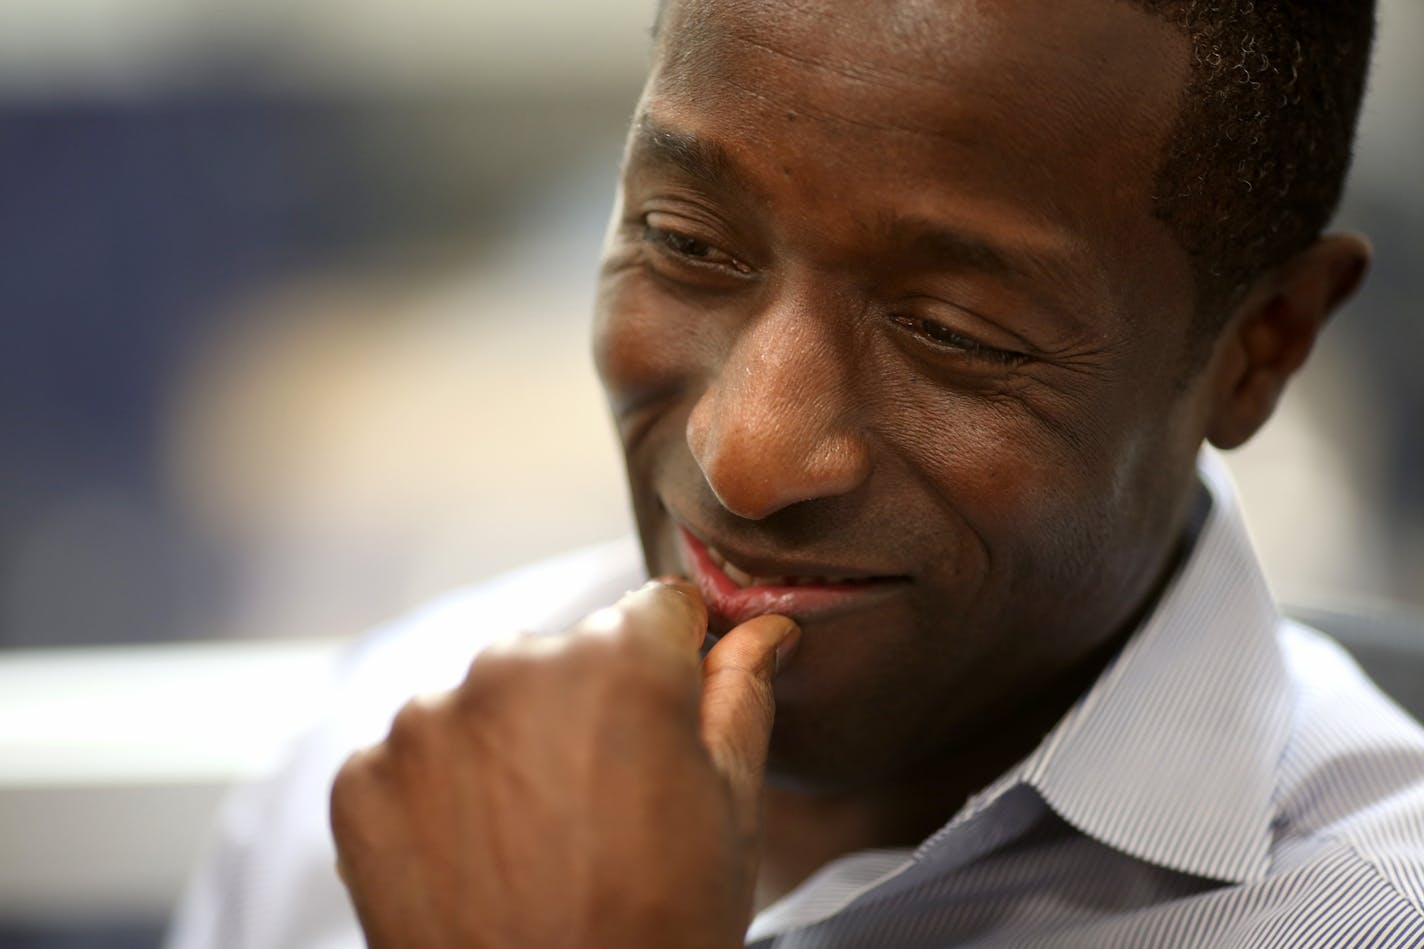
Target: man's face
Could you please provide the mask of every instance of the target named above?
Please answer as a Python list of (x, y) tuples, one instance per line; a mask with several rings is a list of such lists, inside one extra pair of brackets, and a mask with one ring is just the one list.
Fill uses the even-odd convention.
[(693, 576), (707, 593), (716, 633), (761, 611), (791, 614), (804, 629), (797, 658), (778, 680), (772, 774), (828, 786), (846, 786), (908, 770), (928, 756), (975, 742), (998, 723), (1024, 715), (1136, 617), (1171, 558), (1192, 495), (1194, 454), (1202, 436), (1205, 393), (1184, 375), (1193, 294), (1186, 256), (1151, 211), (1152, 175), (1186, 76), (1186, 40), (1152, 17), (1114, 0), (951, 2), (687, 0), (669, 7), (634, 127), (601, 274), (594, 350), (624, 444), (635, 511), (650, 571)]

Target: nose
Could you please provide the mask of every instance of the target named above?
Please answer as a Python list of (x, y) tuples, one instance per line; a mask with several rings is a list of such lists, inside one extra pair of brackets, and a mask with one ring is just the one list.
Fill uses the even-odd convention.
[(693, 408), (686, 427), (687, 442), (709, 486), (726, 509), (742, 518), (761, 519), (798, 502), (850, 493), (864, 482), (871, 471), (871, 456), (859, 422), (854, 381), (855, 353), (850, 341), (832, 339), (833, 327), (811, 315), (790, 308), (762, 313), (744, 326), (729, 348), (725, 361)]

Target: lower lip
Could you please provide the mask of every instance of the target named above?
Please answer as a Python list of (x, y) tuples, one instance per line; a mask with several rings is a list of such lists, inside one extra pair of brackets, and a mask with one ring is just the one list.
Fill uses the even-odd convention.
[(761, 615), (772, 613), (786, 615), (799, 622), (862, 607), (871, 600), (883, 596), (904, 581), (889, 579), (843, 584), (741, 587), (713, 562), (704, 544), (680, 527), (678, 531), (683, 561), (690, 576), (700, 589), (712, 614), (734, 626)]

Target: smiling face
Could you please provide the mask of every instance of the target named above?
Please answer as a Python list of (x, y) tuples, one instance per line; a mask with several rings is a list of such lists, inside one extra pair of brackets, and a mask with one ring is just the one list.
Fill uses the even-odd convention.
[(1137, 618), (1171, 562), (1194, 492), (1193, 460), (1207, 422), (1206, 388), (1185, 376), (1193, 298), (1186, 255), (1151, 213), (1152, 175), (1185, 79), (1187, 41), (1158, 20), (1113, 0), (958, 2), (687, 0), (665, 11), (656, 59), (634, 124), (600, 280), (594, 350), (625, 448), (634, 507), (650, 571), (694, 576), (710, 597), (715, 632), (760, 611), (789, 612), (805, 632), (795, 661), (778, 681), (772, 774), (825, 786), (847, 786), (905, 772), (926, 758), (987, 739), (986, 731), (1047, 705)]

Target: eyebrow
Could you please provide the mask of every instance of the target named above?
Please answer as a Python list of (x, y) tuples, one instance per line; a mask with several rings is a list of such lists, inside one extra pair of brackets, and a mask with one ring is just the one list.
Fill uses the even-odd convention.
[(1013, 264), (1009, 255), (981, 238), (926, 221), (891, 214), (883, 216), (878, 223), (878, 235), (886, 245), (900, 248), (905, 255), (918, 260), (951, 262), (998, 274), (1014, 273), (1021, 269)]
[(1084, 333), (1086, 325), (1076, 312), (1072, 302), (1083, 275), (1048, 235), (1036, 242), (998, 243), (972, 232), (949, 227), (932, 219), (889, 213), (876, 222), (876, 242), (888, 253), (897, 254), (901, 267), (938, 271), (958, 269), (1015, 279), (1009, 281), (1053, 314), (1055, 323), (1072, 334)]
[(894, 248), (913, 261), (964, 266), (998, 275), (1013, 275), (1061, 281), (1071, 278), (1073, 270), (1060, 254), (1047, 247), (1041, 249), (1030, 246), (1005, 246), (971, 232), (952, 228), (931, 220), (891, 213), (883, 216), (877, 223), (876, 236), (884, 246)]
[(729, 190), (754, 193), (754, 189), (736, 169), (736, 165), (726, 150), (691, 133), (678, 131), (657, 123), (645, 113), (636, 120), (634, 136), (628, 154), (629, 165), (648, 163), (670, 167), (691, 178)]

